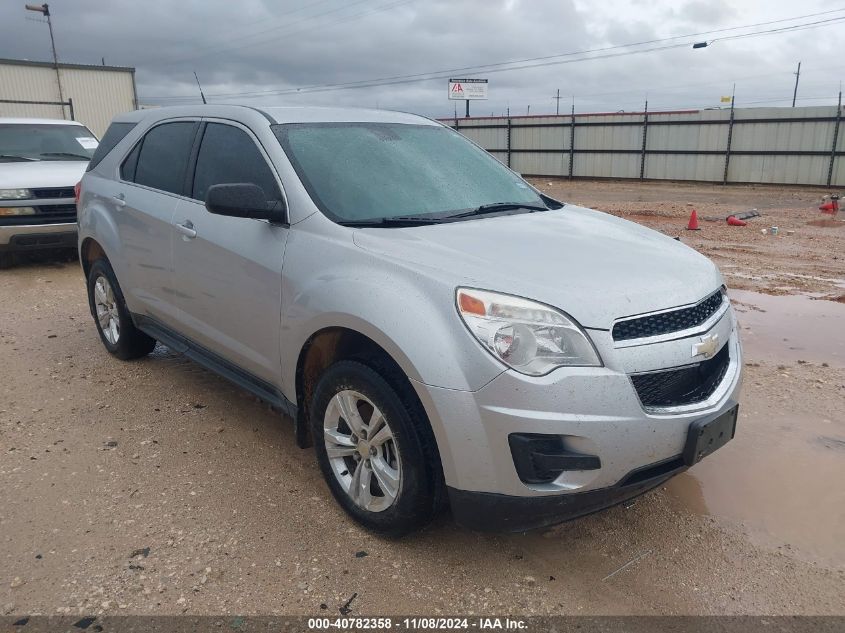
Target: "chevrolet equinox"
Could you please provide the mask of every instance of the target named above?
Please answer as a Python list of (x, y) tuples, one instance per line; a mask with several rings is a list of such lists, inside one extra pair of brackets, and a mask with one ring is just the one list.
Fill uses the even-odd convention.
[(735, 434), (742, 363), (736, 321), (721, 274), (711, 261), (678, 241), (628, 221), (549, 198), (457, 132), (432, 120), (404, 113), (336, 108), (294, 108), (209, 105), (138, 111), (116, 117), (79, 187), (79, 242), (91, 312), (104, 347), (124, 361), (146, 355), (159, 342), (231, 380), (293, 418), (298, 446), (314, 446), (319, 466), (336, 501), (357, 521), (378, 533), (398, 535), (420, 528), (447, 502), (457, 522), (475, 529), (518, 531), (549, 525), (620, 503), (662, 483), (726, 443)]

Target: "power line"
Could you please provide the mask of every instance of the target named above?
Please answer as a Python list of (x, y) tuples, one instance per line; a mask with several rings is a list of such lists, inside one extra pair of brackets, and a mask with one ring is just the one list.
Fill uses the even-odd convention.
[[(282, 94), (286, 92), (296, 92), (309, 91), (313, 88), (352, 86), (359, 84), (365, 84), (361, 87), (370, 87), (369, 82), (422, 77), (436, 73), (456, 73), (469, 71), (484, 72), (489, 69), (510, 65), (531, 62), (549, 60), (576, 55), (597, 52), (601, 52), (665, 42), (682, 38), (697, 37), (799, 20), (845, 11), (845, 7), (830, 10), (740, 26), (731, 27), (638, 42), (581, 51), (577, 51), (547, 56), (520, 59), (479, 66), (471, 66), (419, 73), (407, 75), (399, 75), (377, 79), (365, 80), (335, 84), (327, 84), (307, 86), (294, 89), (279, 89), (263, 91), (209, 94), (214, 97), (251, 96)], [(147, 97), (153, 99), (178, 99), (183, 97)], [(404, 0), (394, 4), (402, 4), (410, 0)]]
[[(724, 85), (735, 82), (786, 75), (792, 72), (787, 70), (735, 77), (705, 82), (697, 82), (686, 84), (673, 83), (669, 85), (663, 84), (649, 87), (649, 93), (658, 95), (677, 92), (693, 88)], [(594, 97), (601, 97), (617, 95), (627, 95), (631, 93), (632, 89), (626, 89), (588, 93), (578, 93), (578, 101), (590, 100)], [(826, 67), (815, 67), (801, 73), (806, 74), (845, 69), (845, 66), (828, 66)], [(161, 97), (152, 97), (148, 96), (147, 99), (176, 100), (195, 100), (195, 96)], [(534, 100), (542, 100), (541, 94), (537, 94)]]
[[(534, 63), (505, 62), (500, 64), (443, 71), (362, 81), (319, 85), (257, 92), (219, 93), (210, 96), (227, 99), (233, 97), (281, 95), (330, 91), (423, 82), (451, 77), (458, 70), (480, 72), (492, 74), (517, 70), (603, 59), (678, 48), (685, 48), (691, 45), (688, 41), (678, 43), (635, 50), (624, 50), (602, 54)], [(789, 30), (803, 30), (807, 28), (816, 28), (845, 20), (844, 16), (825, 21), (810, 27), (803, 25), (795, 25)], [(743, 37), (767, 35), (787, 31), (783, 29), (776, 29), (744, 34)], [(608, 47), (604, 49), (595, 49), (581, 52), (582, 55), (622, 48), (629, 48), (637, 44), (631, 44), (617, 47)], [(574, 56), (579, 53), (568, 53), (567, 56)]]
[(736, 40), (761, 34), (774, 34), (782, 32), (788, 32), (812, 29), (822, 26), (826, 26), (830, 23), (834, 23), (845, 20), (844, 16), (802, 24), (772, 29), (755, 33), (743, 34), (722, 37), (714, 39), (713, 42)]
[[(688, 42), (606, 55), (596, 55), (592, 57), (569, 60), (561, 58), (616, 51), (633, 47), (668, 42), (675, 40), (762, 26), (819, 16), (845, 10), (841, 8), (835, 10), (752, 24), (639, 42), (571, 52), (548, 56), (521, 59), (478, 66), (471, 66), (365, 80), (332, 84), (322, 84), (293, 88), (247, 92), (209, 94), (215, 98), (274, 95), (370, 87), (439, 79), (455, 73), (472, 71), (490, 73), (582, 61), (620, 56), (620, 54), (630, 54), (690, 46)], [(790, 30), (802, 30), (808, 27), (812, 28), (843, 20), (845, 16), (806, 24), (792, 25), (781, 28), (722, 37), (713, 41), (721, 41), (762, 35)]]

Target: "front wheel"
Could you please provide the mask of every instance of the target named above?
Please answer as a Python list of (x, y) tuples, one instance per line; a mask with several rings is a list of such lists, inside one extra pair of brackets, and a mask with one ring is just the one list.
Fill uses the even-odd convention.
[(420, 528), (434, 516), (437, 506), (439, 480), (439, 466), (433, 458), (433, 437), (422, 413), (407, 405), (387, 380), (374, 370), (358, 362), (342, 361), (330, 366), (321, 377), (316, 387), (311, 408), (311, 424), (319, 465), (336, 501), (359, 523), (378, 533), (391, 536), (399, 536)]

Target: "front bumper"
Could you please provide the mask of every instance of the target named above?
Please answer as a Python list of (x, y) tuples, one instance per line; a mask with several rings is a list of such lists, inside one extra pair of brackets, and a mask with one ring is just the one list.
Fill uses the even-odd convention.
[(449, 487), (448, 492), (453, 516), (457, 523), (467, 528), (480, 531), (507, 532), (519, 532), (554, 525), (614, 506), (636, 497), (654, 488), (688, 468), (681, 458), (676, 458), (637, 470), (631, 473), (615, 486), (582, 492), (535, 497), (527, 497), (460, 490)]
[[(741, 348), (732, 311), (728, 310), (709, 332), (720, 335), (730, 351), (730, 365), (718, 389), (704, 403), (667, 410), (652, 410), (642, 406), (629, 374), (690, 363), (691, 344), (695, 337), (624, 349), (615, 349), (608, 333), (590, 332), (605, 362), (605, 367), (560, 368), (543, 377), (529, 377), (508, 369), (475, 393), (416, 385), (435, 431), (454, 515), (460, 523), (483, 529), (520, 530), (552, 524), (622, 502), (658, 485), (687, 467), (682, 458), (691, 423), (721, 415), (737, 405), (741, 383)], [(513, 433), (558, 436), (571, 453), (599, 457), (600, 468), (563, 471), (553, 482), (525, 483), (518, 474), (508, 438)]]
[(65, 223), (29, 225), (0, 225), (0, 251), (13, 252), (36, 250), (44, 248), (75, 248), (77, 244), (77, 223)]
[[(534, 497), (526, 497), (460, 490), (449, 487), (448, 491), (454, 518), (460, 524), (471, 529), (482, 531), (518, 532), (552, 525), (605, 509), (634, 498), (656, 487), (693, 465), (701, 457), (688, 448), (701, 448), (709, 442), (696, 443), (698, 432), (690, 432), (690, 442), (682, 455), (633, 470), (613, 486), (581, 492)], [(696, 421), (695, 427), (711, 423), (716, 427), (713, 436), (722, 428), (727, 434), (725, 442), (733, 436), (728, 431), (735, 427), (738, 405), (732, 401), (724, 414), (712, 415)]]

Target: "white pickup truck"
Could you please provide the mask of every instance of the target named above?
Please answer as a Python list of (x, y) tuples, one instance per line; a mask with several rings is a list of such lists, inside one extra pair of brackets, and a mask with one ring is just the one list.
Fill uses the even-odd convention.
[(14, 264), (15, 253), (46, 248), (75, 248), (77, 239), (76, 210), (74, 187), (80, 180), (98, 144), (98, 140), (90, 130), (78, 122), (61, 120), (21, 118), (0, 118), (0, 269)]

